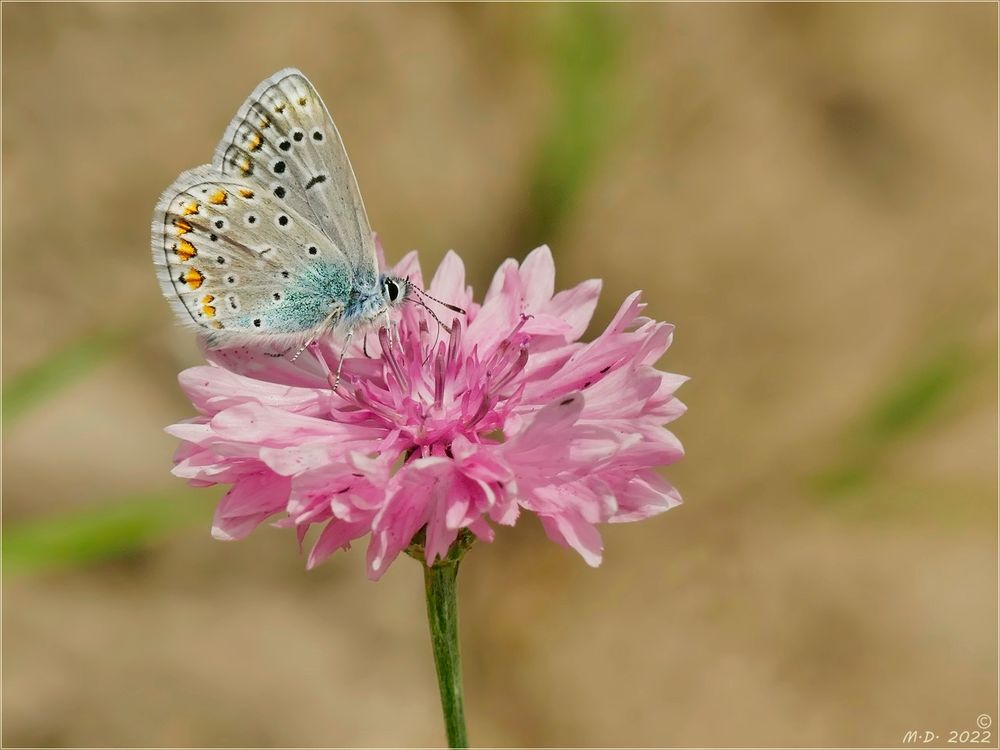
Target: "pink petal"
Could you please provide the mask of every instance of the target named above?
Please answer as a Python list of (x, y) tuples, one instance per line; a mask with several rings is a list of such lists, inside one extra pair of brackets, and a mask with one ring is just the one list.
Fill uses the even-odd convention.
[(284, 509), (290, 489), (290, 481), (265, 471), (239, 480), (227, 493), (217, 507), (211, 535), (217, 539), (228, 541), (244, 538), (258, 525), (269, 516)]
[(359, 431), (368, 436), (375, 436), (379, 431), (288, 412), (281, 409), (252, 403), (247, 403), (224, 410), (212, 418), (211, 425), (217, 436), (225, 439), (257, 443), (264, 447), (280, 447), (310, 438), (323, 437), (346, 439), (358, 436)]
[(583, 394), (575, 393), (547, 405), (535, 413), (522, 430), (503, 445), (502, 453), (505, 459), (513, 468), (529, 466), (556, 466), (569, 455), (569, 443), (563, 439), (565, 432), (576, 422), (584, 408)]
[(175, 465), (172, 471), (173, 475), (197, 482), (199, 485), (212, 484), (222, 484), (234, 482), (247, 474), (266, 469), (264, 465), (254, 459), (234, 458), (220, 455), (210, 450), (200, 450)]
[(343, 452), (342, 443), (323, 440), (290, 446), (286, 448), (262, 448), (260, 452), (260, 458), (271, 470), (280, 475), (292, 477), (327, 465)]
[(608, 336), (622, 333), (635, 319), (644, 306), (640, 301), (641, 295), (641, 291), (636, 291), (629, 295), (622, 304), (614, 317), (602, 335)]
[(638, 521), (666, 511), (681, 504), (682, 500), (677, 490), (659, 476), (651, 472), (643, 472), (642, 474), (629, 477), (625, 485), (618, 493), (619, 511), (607, 520), (612, 523), (620, 523)]
[(556, 515), (549, 516), (543, 515), (539, 516), (548, 537), (558, 543), (576, 550), (590, 567), (596, 567), (600, 565), (602, 559), (603, 543), (600, 534), (594, 526), (586, 521), (574, 511), (568, 510)]
[(403, 278), (407, 278), (423, 288), (423, 282), (421, 269), (416, 251), (410, 251), (391, 269), (390, 273)]
[(453, 467), (441, 465), (440, 470), (434, 471), (435, 479), (428, 502), (428, 518), (426, 526), (425, 547), (425, 560), (428, 565), (432, 565), (436, 559), (442, 559), (457, 536), (457, 528), (449, 526), (447, 522), (448, 507), (450, 502), (456, 499), (453, 493), (459, 490), (454, 480)]
[(434, 467), (448, 463), (449, 459), (428, 458), (415, 461), (402, 467), (390, 482), (385, 503), (373, 522), (371, 541), (367, 549), (368, 575), (373, 580), (377, 580), (403, 549), (408, 546), (416, 532), (429, 520), (431, 496), (437, 476)]
[(431, 281), (428, 291), (431, 295), (445, 302), (461, 306), (465, 303), (466, 294), (465, 283), (465, 269), (460, 257), (453, 251), (449, 250), (438, 267)]
[(557, 336), (568, 338), (572, 332), (572, 327), (565, 321), (561, 318), (556, 316), (542, 313), (534, 314), (527, 320), (523, 329), (525, 333), (534, 336)]
[(164, 431), (172, 436), (190, 443), (201, 444), (209, 441), (215, 435), (210, 425), (204, 421), (188, 421), (167, 426)]
[[(483, 306), (485, 306), (498, 297), (504, 294), (508, 295), (515, 294), (518, 298), (522, 296), (518, 271), (518, 266), (515, 260), (507, 257), (501, 264), (492, 278), (491, 283), (484, 297)], [(511, 274), (516, 281), (514, 286), (511, 285)]]
[(505, 491), (499, 495), (494, 505), (490, 509), (488, 513), (491, 520), (502, 525), (513, 526), (516, 522), (520, 514), (520, 508), (515, 498), (516, 486), (512, 485), (508, 487), (505, 487)]
[(240, 376), (244, 376), (264, 384), (276, 384), (296, 387), (317, 388), (327, 387), (325, 375), (315, 358), (308, 356), (304, 353), (292, 363), (290, 353), (285, 356), (273, 356), (287, 351), (294, 345), (286, 342), (278, 343), (264, 343), (254, 346), (244, 345), (214, 349), (209, 349), (202, 338), (202, 349), (207, 360), (215, 366)]
[(484, 518), (480, 517), (471, 522), (468, 527), (477, 538), (485, 542), (493, 542), (495, 535), (494, 531)]
[(656, 418), (663, 422), (664, 424), (672, 422), (684, 414), (687, 410), (686, 404), (676, 397), (672, 397), (663, 404), (648, 412), (649, 416)]
[(550, 250), (547, 245), (543, 245), (530, 252), (520, 266), (519, 273), (524, 291), (525, 311), (531, 313), (540, 312), (553, 296), (555, 279), (555, 264)]
[(369, 532), (369, 524), (362, 522), (353, 523), (337, 519), (333, 519), (326, 525), (314, 544), (308, 556), (306, 565), (307, 569), (312, 569), (338, 549), (349, 549), (350, 542)]
[(575, 341), (586, 331), (595, 310), (602, 286), (601, 279), (590, 279), (582, 282), (575, 287), (555, 294), (548, 306), (544, 309), (549, 314), (562, 319), (568, 326), (567, 340)]
[(181, 387), (199, 410), (208, 415), (213, 415), (227, 408), (249, 402), (254, 402), (277, 407), (296, 413), (317, 414), (328, 412), (333, 397), (325, 381), (315, 383), (319, 388), (304, 388), (278, 384), (236, 374), (219, 366), (201, 366), (185, 369), (178, 377)]
[(469, 324), (464, 343), (468, 351), (476, 346), (484, 358), (490, 355), (496, 347), (521, 320), (521, 304), (520, 279), (517, 273), (517, 265), (512, 262), (502, 266), (497, 276), (503, 273), (500, 281), (501, 289), (493, 298), (488, 298)]

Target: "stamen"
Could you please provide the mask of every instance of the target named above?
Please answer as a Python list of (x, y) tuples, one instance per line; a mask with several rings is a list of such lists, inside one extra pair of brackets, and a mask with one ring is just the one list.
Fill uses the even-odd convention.
[(481, 402), (473, 417), (468, 420), (466, 424), (466, 428), (470, 428), (476, 424), (486, 416), (490, 409), (491, 404), (491, 400), (488, 393), (484, 390)]
[(410, 386), (408, 379), (406, 378), (391, 346), (388, 329), (384, 327), (379, 329), (378, 335), (384, 358), (389, 365), (400, 387), (405, 390), (409, 390)]
[(447, 363), (455, 363), (461, 350), (462, 328), (461, 320), (456, 320), (451, 331), (448, 345), (447, 358)]
[(491, 386), (491, 395), (498, 395), (500, 390), (512, 381), (518, 375), (523, 371), (528, 359), (528, 352), (527, 347), (521, 345), (516, 359), (512, 362), (510, 367), (504, 375), (497, 378), (496, 382)]
[[(435, 349), (437, 346), (440, 336), (441, 327), (437, 326), (435, 329), (435, 339), (427, 349), (427, 353), (421, 363), (421, 367), (425, 367), (434, 354)], [(425, 321), (420, 321), (419, 327), (420, 333), (419, 341), (422, 347), (424, 336), (428, 331)]]
[(446, 369), (445, 346), (443, 341), (438, 349), (438, 353), (435, 360), (434, 375), (434, 406), (438, 408), (442, 407), (444, 397)]
[(402, 416), (387, 408), (384, 404), (373, 401), (367, 397), (360, 387), (354, 387), (352, 394), (355, 401), (363, 410), (367, 410), (376, 414), (382, 418), (387, 424), (394, 428), (398, 426), (402, 420)]
[(518, 323), (508, 336), (507, 338), (511, 339), (521, 330), (528, 320), (535, 316), (529, 315), (531, 314), (522, 313), (520, 319)]
[(450, 333), (451, 330), (449, 326), (445, 325), (431, 309), (423, 302), (417, 298), (413, 298), (413, 301), (427, 311), (434, 319), (440, 327), (444, 329)]

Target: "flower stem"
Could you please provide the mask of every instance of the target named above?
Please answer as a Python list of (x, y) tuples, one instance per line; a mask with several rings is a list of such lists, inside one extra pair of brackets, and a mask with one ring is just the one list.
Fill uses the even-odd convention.
[(464, 715), (458, 628), (457, 597), (457, 579), (459, 560), (446, 558), (431, 566), (424, 565), (425, 588), (428, 618), (434, 657), (449, 748), (468, 748), (468, 743)]

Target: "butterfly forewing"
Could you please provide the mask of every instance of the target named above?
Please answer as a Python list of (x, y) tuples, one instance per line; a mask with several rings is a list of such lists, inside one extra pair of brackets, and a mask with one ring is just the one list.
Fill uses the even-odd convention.
[(328, 237), (328, 245), (340, 250), (347, 259), (360, 284), (373, 283), (378, 271), (374, 242), (356, 179), (338, 132), (323, 102), (314, 88), (301, 72), (287, 68), (262, 82), (240, 108), (216, 150), (213, 164), (221, 173), (237, 176), (254, 184), (278, 205), (309, 219)]
[(208, 165), (183, 173), (163, 194), (154, 214), (152, 230), (153, 255), (162, 287), (181, 319), (222, 335), (248, 333), (293, 337), (316, 328), (342, 308), (352, 289), (350, 262), (311, 220), (291, 206), (276, 206), (254, 181), (222, 174)]

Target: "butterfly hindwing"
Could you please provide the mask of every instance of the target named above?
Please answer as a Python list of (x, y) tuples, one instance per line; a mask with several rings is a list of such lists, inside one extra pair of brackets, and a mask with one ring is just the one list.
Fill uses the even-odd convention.
[(152, 251), (161, 287), (182, 320), (210, 332), (214, 341), (235, 340), (242, 334), (292, 341), (304, 339), (317, 327), (336, 318), (350, 296), (353, 283), (349, 261), (317, 226), (291, 206), (279, 206), (253, 181), (219, 173), (215, 168), (207, 165), (183, 173), (161, 196), (152, 223)]
[(240, 108), (216, 150), (213, 165), (224, 174), (238, 176), (255, 184), (279, 205), (310, 219), (329, 239), (331, 245), (341, 251), (361, 285), (372, 284), (378, 272), (374, 241), (356, 179), (339, 134), (319, 94), (300, 71), (288, 68), (261, 82)]

